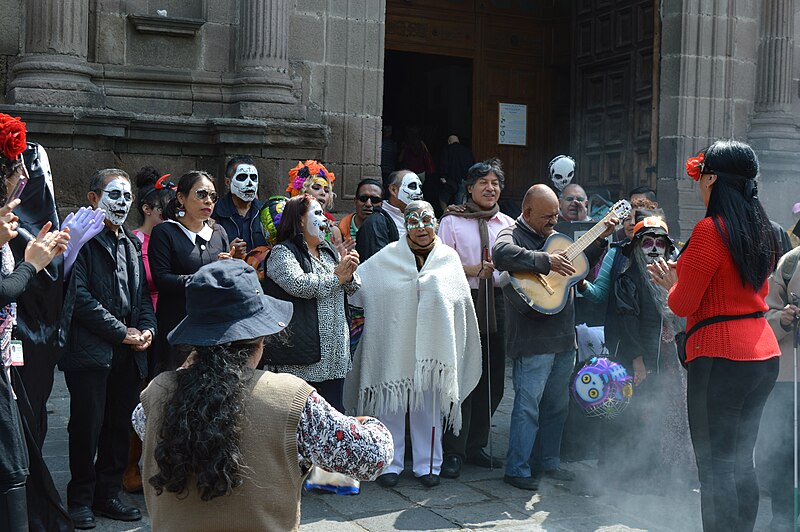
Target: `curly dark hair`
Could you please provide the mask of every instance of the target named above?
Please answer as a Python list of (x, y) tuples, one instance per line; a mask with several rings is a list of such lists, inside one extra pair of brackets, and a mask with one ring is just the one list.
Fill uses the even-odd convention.
[(177, 388), (164, 406), (163, 420), (154, 454), (159, 471), (148, 480), (159, 496), (164, 490), (180, 495), (187, 496), (189, 482), (194, 480), (202, 501), (229, 494), (243, 483), (242, 471), (245, 467), (240, 449), (247, 385), (254, 373), (246, 364), (262, 339), (258, 338), (224, 345), (192, 348), (193, 363), (185, 369), (175, 373)]

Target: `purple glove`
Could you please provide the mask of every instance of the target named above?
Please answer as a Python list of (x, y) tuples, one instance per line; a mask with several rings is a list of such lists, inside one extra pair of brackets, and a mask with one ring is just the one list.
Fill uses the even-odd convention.
[(62, 224), (61, 229), (69, 228), (70, 234), (70, 240), (64, 255), (64, 275), (65, 279), (69, 274), (80, 249), (85, 243), (98, 234), (103, 229), (105, 217), (105, 211), (101, 209), (95, 210), (91, 207), (81, 207), (77, 213), (69, 213)]

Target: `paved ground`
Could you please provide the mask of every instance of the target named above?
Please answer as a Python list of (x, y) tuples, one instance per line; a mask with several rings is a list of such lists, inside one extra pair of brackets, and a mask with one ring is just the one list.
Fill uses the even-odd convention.
[[(616, 490), (603, 479), (597, 479), (598, 473), (593, 462), (565, 463), (565, 468), (576, 471), (577, 481), (562, 483), (544, 480), (538, 493), (525, 492), (502, 483), (503, 471), (466, 466), (459, 480), (443, 480), (439, 487), (427, 490), (412, 478), (403, 477), (396, 488), (387, 490), (372, 483), (363, 483), (361, 495), (349, 496), (308, 494), (303, 497), (301, 530), (306, 532), (355, 531), (493, 529), (535, 531), (599, 531), (608, 532), (642, 530), (691, 532), (700, 530), (699, 492), (690, 488), (666, 488), (667, 496)], [(56, 374), (56, 384), (50, 403), (50, 429), (45, 446), (45, 456), (63, 498), (69, 478), (66, 433), (69, 399), (61, 372)], [(505, 456), (513, 391), (507, 375), (505, 398), (495, 417), (494, 454)], [(98, 518), (98, 531), (150, 531), (149, 521), (146, 516), (141, 522), (129, 524)], [(771, 515), (763, 498), (756, 530), (765, 530)], [(145, 509), (143, 496), (124, 494), (125, 501)]]

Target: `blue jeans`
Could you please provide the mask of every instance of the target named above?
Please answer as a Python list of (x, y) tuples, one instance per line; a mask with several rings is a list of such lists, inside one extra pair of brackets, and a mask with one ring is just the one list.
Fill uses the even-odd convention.
[(560, 467), (560, 450), (562, 434), (568, 411), (569, 399), (569, 380), (575, 363), (575, 350), (557, 353), (525, 356), (514, 360), (513, 371), (513, 382), (515, 393), (511, 422), (505, 475), (517, 477), (530, 477), (533, 469), (537, 471), (548, 471)]

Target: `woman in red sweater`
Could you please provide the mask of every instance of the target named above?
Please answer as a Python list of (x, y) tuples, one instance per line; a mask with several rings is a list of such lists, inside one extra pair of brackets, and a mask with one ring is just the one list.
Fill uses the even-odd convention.
[[(661, 262), (649, 267), (653, 281), (669, 290), (669, 306), (676, 315), (687, 318), (686, 359), (688, 363), (688, 415), (700, 481), (703, 526), (706, 531), (745, 531), (753, 529), (759, 502), (759, 491), (753, 463), (753, 451), (765, 402), (773, 387), (778, 373), (780, 349), (773, 333), (763, 315), (766, 310), (767, 280), (777, 261), (778, 245), (765, 212), (757, 196), (758, 159), (749, 145), (735, 141), (718, 141), (687, 162), (687, 173), (699, 183), (700, 193), (707, 208), (706, 217), (696, 225), (676, 264)], [(719, 316), (725, 319), (709, 323), (702, 321)]]

